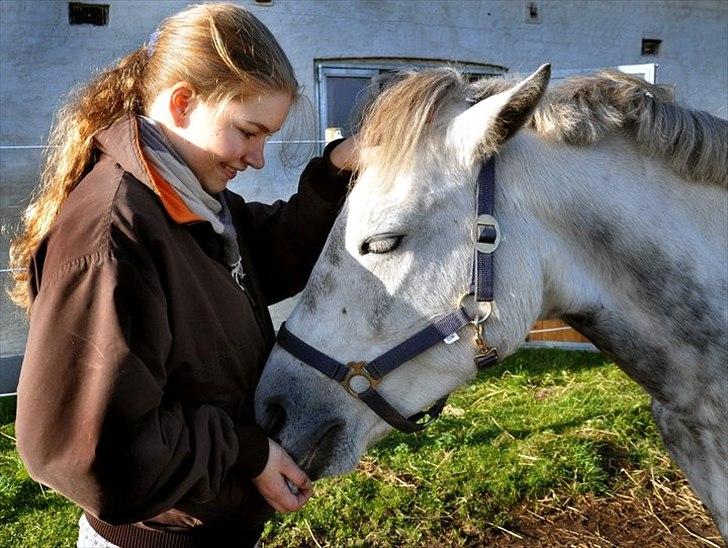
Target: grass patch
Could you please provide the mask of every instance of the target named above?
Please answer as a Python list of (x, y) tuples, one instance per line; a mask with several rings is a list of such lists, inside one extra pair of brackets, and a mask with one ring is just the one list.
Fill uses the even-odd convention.
[(480, 373), (473, 384), (452, 395), (442, 418), (417, 435), (392, 434), (369, 451), (355, 474), (318, 481), (314, 498), (300, 513), (277, 517), (266, 527), (267, 546), (353, 545), (398, 546), (481, 544), (488, 529), (513, 526), (515, 510), (544, 499), (556, 507), (586, 494), (598, 496), (612, 494), (633, 487), (624, 471), (650, 470), (649, 474), (671, 481), (680, 475), (668, 459), (650, 414), (648, 396), (603, 355), (553, 350), (522, 350), (496, 368)]
[[(493, 544), (496, 533), (511, 541), (515, 539), (502, 531), (522, 526), (525, 511), (539, 517), (537, 522), (555, 531), (551, 517), (540, 517), (540, 512), (561, 510), (584, 500), (602, 513), (600, 502), (609, 497), (653, 498), (652, 482), (668, 493), (670, 485), (684, 485), (681, 474), (669, 461), (649, 412), (649, 397), (601, 354), (541, 350), (522, 350), (497, 367), (481, 373), (473, 384), (452, 395), (441, 419), (417, 435), (392, 434), (369, 451), (354, 474), (317, 481), (314, 499), (299, 513), (277, 517), (267, 525), (264, 535), (265, 546), (397, 546)], [(0, 435), (0, 546), (71, 546), (75, 541), (79, 510), (60, 496), (41, 488), (26, 475), (13, 446), (12, 402), (0, 402), (3, 420)], [(693, 498), (689, 512), (697, 509)]]
[(25, 470), (17, 454), (15, 447), (14, 424), (16, 401), (14, 397), (0, 398), (0, 546), (26, 546), (41, 547), (74, 546), (78, 535), (77, 522), (80, 516), (80, 510), (62, 497), (33, 481)]

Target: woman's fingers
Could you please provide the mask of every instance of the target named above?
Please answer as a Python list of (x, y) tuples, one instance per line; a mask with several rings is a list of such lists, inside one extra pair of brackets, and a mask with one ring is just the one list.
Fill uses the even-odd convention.
[(268, 461), (262, 473), (252, 480), (261, 494), (274, 509), (280, 512), (291, 512), (300, 509), (310, 498), (312, 490), (312, 483), (308, 477), (279, 445), (269, 439), (270, 448)]
[(304, 471), (302, 471), (290, 457), (289, 455), (282, 450), (283, 454), (283, 462), (280, 470), (283, 475), (300, 490), (310, 490), (312, 486), (312, 483)]
[(284, 476), (280, 475), (272, 481), (260, 482), (256, 484), (261, 494), (266, 500), (276, 511), (284, 513), (295, 511), (301, 508), (307, 500), (305, 497), (294, 495), (286, 485)]

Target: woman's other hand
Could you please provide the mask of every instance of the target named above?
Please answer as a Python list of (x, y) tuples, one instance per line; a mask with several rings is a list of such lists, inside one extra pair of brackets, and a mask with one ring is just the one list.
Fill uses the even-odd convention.
[(358, 156), (358, 134), (352, 135), (354, 136), (349, 137), (335, 147), (330, 153), (330, 160), (332, 164), (340, 170), (351, 171), (356, 167)]
[(283, 513), (297, 511), (308, 501), (312, 492), (312, 482), (308, 477), (295, 463), (279, 444), (269, 439), (269, 457), (263, 472), (252, 480), (257, 489), (270, 505), (277, 511)]

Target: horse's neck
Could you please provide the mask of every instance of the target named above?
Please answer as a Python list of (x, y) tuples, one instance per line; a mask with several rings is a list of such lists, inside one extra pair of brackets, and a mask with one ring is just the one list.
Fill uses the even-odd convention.
[(701, 363), (724, 363), (727, 358), (725, 316), (726, 282), (726, 190), (681, 180), (659, 162), (639, 156), (626, 141), (614, 138), (596, 147), (578, 148), (548, 145), (527, 134), (504, 151), (503, 172), (504, 186), (516, 181), (510, 201), (525, 200), (534, 222), (541, 226), (539, 246), (544, 282), (542, 316), (561, 316), (603, 350), (613, 355), (628, 373), (659, 399), (675, 398), (664, 381), (666, 372), (683, 380), (690, 376), (685, 369)]

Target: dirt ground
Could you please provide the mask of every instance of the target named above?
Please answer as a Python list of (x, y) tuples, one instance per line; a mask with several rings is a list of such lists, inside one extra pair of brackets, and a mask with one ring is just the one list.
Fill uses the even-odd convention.
[(663, 547), (675, 548), (690, 547), (725, 547), (716, 527), (706, 511), (688, 488), (687, 484), (667, 485), (652, 481), (647, 489), (636, 489), (628, 493), (607, 498), (584, 497), (577, 501), (563, 502), (557, 507), (544, 500), (535, 508), (520, 507), (508, 528), (498, 528), (492, 525), (486, 533), (473, 541), (471, 546), (513, 547)]

